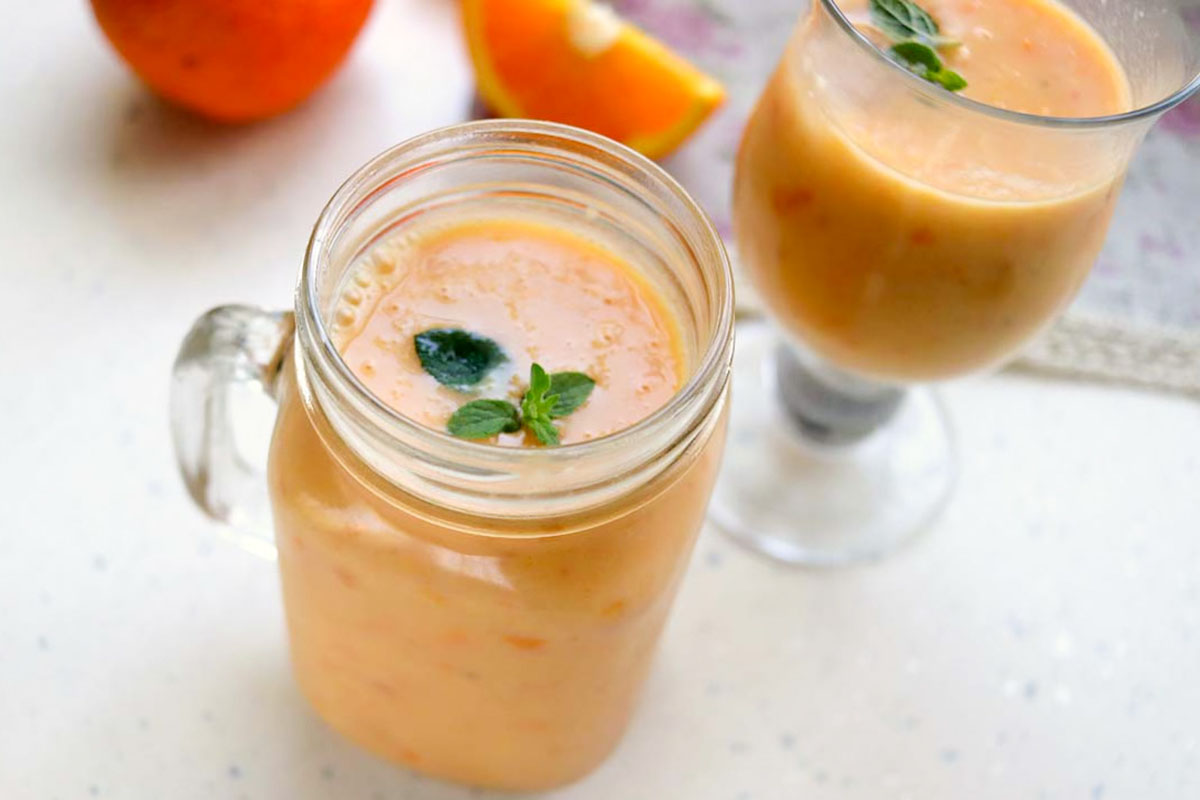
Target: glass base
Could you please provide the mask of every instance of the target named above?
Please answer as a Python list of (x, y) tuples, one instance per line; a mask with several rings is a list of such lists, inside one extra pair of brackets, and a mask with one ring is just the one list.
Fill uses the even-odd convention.
[(766, 324), (740, 325), (733, 377), (733, 399), (725, 459), (710, 507), (710, 518), (736, 541), (782, 562), (829, 567), (879, 558), (900, 546), (936, 518), (949, 499), (957, 471), (953, 437), (944, 408), (935, 392), (924, 388), (904, 391), (892, 414), (871, 433), (849, 444), (824, 444), (814, 440), (781, 401), (776, 374), (776, 349), (780, 342)]

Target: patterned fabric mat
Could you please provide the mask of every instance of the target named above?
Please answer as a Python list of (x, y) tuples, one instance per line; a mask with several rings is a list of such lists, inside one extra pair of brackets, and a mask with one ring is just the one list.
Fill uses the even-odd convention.
[[(1012, 367), (1063, 376), (1130, 383), (1185, 393), (1200, 399), (1200, 94), (1165, 115), (1149, 135), (1131, 167), (1103, 252), (1082, 292), (1065, 317), (1022, 354)], [(729, 196), (735, 154), (743, 124), (800, 14), (808, 8), (803, 0), (617, 0), (612, 4), (629, 19), (651, 31), (722, 79), (730, 91), (729, 102), (688, 145), (665, 163), (708, 210), (734, 253)], [(1192, 0), (1184, 15), (1188, 24), (1200, 28), (1200, 0)], [(739, 311), (757, 313), (752, 293), (740, 287)]]

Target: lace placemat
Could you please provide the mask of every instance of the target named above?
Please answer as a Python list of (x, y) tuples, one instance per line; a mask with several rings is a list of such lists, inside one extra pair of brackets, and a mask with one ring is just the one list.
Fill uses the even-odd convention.
[[(1200, 95), (1168, 113), (1151, 132), (1132, 166), (1104, 249), (1086, 285), (1064, 318), (1022, 354), (1011, 367), (1067, 377), (1119, 382), (1200, 396)], [(725, 108), (665, 164), (707, 208), (733, 251), (729, 199), (734, 157), (744, 122), (806, 2), (799, 0), (617, 0), (613, 4), (624, 15), (688, 55), (725, 82), (731, 96)], [(1188, 25), (1200, 27), (1200, 0), (1192, 0), (1184, 16)], [(757, 313), (752, 292), (741, 291), (740, 312)]]

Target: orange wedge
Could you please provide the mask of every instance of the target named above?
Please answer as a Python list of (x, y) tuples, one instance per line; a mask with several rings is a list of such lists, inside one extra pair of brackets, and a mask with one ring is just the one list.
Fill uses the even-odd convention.
[(615, 15), (608, 7), (586, 0), (462, 0), (464, 25), (480, 96), (500, 116), (544, 119), (589, 129), (624, 143), (653, 158), (663, 157), (683, 142), (724, 100), (723, 86), (659, 42)]

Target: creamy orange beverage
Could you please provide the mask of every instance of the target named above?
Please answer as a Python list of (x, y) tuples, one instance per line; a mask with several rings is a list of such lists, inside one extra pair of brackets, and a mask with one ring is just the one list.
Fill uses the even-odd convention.
[[(551, 373), (579, 372), (595, 382), (585, 403), (555, 422), (561, 443), (586, 441), (630, 427), (663, 405), (677, 391), (683, 372), (677, 326), (652, 288), (621, 258), (577, 233), (532, 219), (493, 219), (426, 224), (419, 232), (379, 245), (344, 292), (335, 332), (348, 365), (372, 393), (406, 416), (440, 431), (467, 400), (483, 397), (522, 401), (533, 362)], [(426, 331), (456, 331), (489, 337), (499, 347), (500, 359), (477, 384), (465, 387), (446, 386), (424, 368), (415, 341)], [(497, 443), (510, 446), (538, 445), (537, 436), (524, 428), (494, 435)]]
[[(1054, 315), (1079, 287), (1100, 249), (1123, 175), (1126, 152), (1082, 135), (1056, 137), (979, 114), (968, 118), (865, 73), (893, 68), (880, 57), (865, 69), (836, 47), (824, 27), (836, 24), (826, 15), (815, 14), (802, 23), (747, 128), (741, 148), (734, 206), (741, 257), (763, 298), (786, 331), (837, 366), (866, 376), (891, 380), (928, 380), (957, 375), (1001, 360)], [(1051, 0), (923, 0), (920, 6), (936, 24), (932, 48), (892, 51), (896, 27), (869, 11), (867, 0), (848, 0), (840, 5), (849, 20), (884, 54), (966, 98), (1001, 109), (1056, 117), (1097, 117), (1128, 110), (1131, 95), (1122, 68), (1103, 40), (1069, 9)]]
[[(283, 372), (280, 414), (271, 455), (270, 484), (295, 673), (305, 695), (330, 725), (376, 754), (430, 774), (465, 783), (522, 790), (548, 787), (580, 777), (612, 750), (629, 718), (704, 513), (721, 450), (724, 423), (722, 379), (720, 406), (658, 467), (634, 481), (617, 473), (604, 501), (572, 506), (550, 494), (563, 470), (550, 467), (529, 487), (522, 515), (491, 514), (485, 486), (464, 509), (387, 484), (347, 446), (332, 422), (299, 396), (295, 368)], [(450, 440), (475, 442), (483, 458), (527, 450), (534, 466), (561, 454), (568, 475), (588, 467), (568, 454), (646, 421), (671, 401), (697, 369), (697, 344), (675, 303), (636, 260), (578, 222), (482, 206), (431, 214), (380, 239), (352, 264), (333, 299), (331, 338), (355, 380), (394, 413)], [(620, 458), (634, 458), (647, 442), (621, 447)]]

